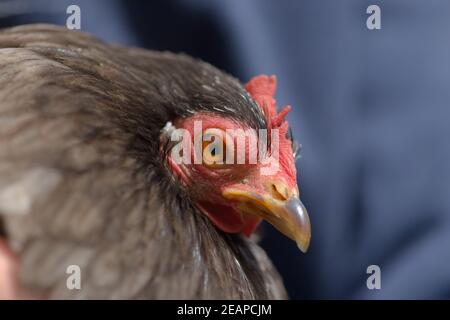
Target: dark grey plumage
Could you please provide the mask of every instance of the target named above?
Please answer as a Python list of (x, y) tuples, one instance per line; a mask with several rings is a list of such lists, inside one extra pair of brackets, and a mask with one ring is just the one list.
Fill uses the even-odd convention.
[[(57, 298), (285, 298), (285, 292), (280, 278), (261, 248), (251, 240), (217, 231), (204, 216), (193, 208), (186, 193), (164, 165), (160, 148), (160, 131), (166, 122), (200, 111), (219, 113), (248, 123), (254, 128), (265, 128), (265, 120), (260, 110), (237, 81), (208, 64), (185, 56), (106, 44), (86, 34), (46, 25), (30, 25), (0, 31), (0, 214), (8, 239), (21, 258), (20, 280), (42, 297)], [(82, 268), (82, 290), (67, 290), (66, 285), (66, 267), (74, 263)]]

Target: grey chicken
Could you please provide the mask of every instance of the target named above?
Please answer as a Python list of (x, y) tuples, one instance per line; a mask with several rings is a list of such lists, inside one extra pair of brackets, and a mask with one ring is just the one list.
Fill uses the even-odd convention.
[[(245, 88), (235, 79), (206, 63), (182, 54), (164, 53), (107, 44), (83, 33), (47, 25), (31, 25), (0, 30), (0, 233), (19, 260), (18, 281), (35, 298), (105, 298), (109, 299), (222, 298), (277, 299), (287, 297), (281, 279), (264, 252), (250, 236), (263, 218), (295, 241), (304, 252), (308, 247), (310, 232), (308, 216), (299, 199), (293, 153), (296, 149), (284, 118), (288, 108), (277, 114), (274, 100), (275, 78), (262, 76), (253, 79)], [(279, 129), (279, 170), (273, 175), (262, 175), (259, 164), (228, 165), (178, 164), (170, 157), (174, 143), (168, 138), (174, 129), (182, 127), (190, 132), (193, 119), (202, 120), (208, 127), (229, 128)], [(80, 266), (82, 289), (69, 291), (66, 284), (67, 266)], [(202, 149), (213, 160), (224, 155)]]

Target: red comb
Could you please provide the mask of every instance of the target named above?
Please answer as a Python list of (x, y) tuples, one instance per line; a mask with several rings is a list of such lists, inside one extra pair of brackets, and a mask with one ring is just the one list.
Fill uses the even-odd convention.
[(291, 108), (290, 106), (285, 106), (278, 114), (276, 106), (276, 101), (274, 97), (276, 89), (276, 76), (259, 75), (259, 76), (254, 77), (245, 85), (245, 89), (247, 90), (263, 111), (266, 117), (268, 124), (268, 128), (278, 128), (283, 124), (285, 116), (290, 112)]

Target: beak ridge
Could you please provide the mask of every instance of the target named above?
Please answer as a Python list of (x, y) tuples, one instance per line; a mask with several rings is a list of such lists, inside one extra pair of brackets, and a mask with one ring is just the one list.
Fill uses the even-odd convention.
[(305, 207), (298, 197), (294, 194), (286, 200), (276, 199), (269, 195), (263, 195), (252, 192), (237, 190), (226, 190), (223, 195), (226, 199), (237, 201), (237, 209), (245, 214), (255, 215), (265, 220), (271, 224), (286, 236), (295, 241), (299, 249), (304, 253), (308, 250), (311, 234), (311, 229), (309, 216)]

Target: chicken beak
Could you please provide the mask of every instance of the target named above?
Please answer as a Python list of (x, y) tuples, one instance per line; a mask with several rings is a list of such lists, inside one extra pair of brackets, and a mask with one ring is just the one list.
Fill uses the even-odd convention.
[(236, 209), (244, 214), (255, 215), (271, 224), (285, 235), (296, 242), (300, 250), (305, 254), (309, 246), (311, 234), (311, 229), (309, 217), (306, 209), (295, 192), (290, 193), (293, 194), (286, 198), (273, 195), (269, 193), (263, 194), (251, 191), (230, 188), (223, 191), (223, 196), (227, 199), (236, 202)]

